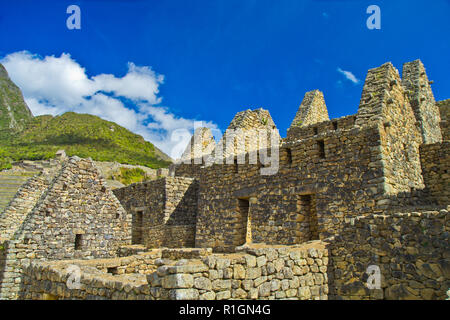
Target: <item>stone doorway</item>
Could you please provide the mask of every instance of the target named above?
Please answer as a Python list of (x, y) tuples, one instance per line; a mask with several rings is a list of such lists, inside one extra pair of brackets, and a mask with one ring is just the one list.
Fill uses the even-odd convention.
[(319, 238), (318, 222), (316, 204), (316, 198), (314, 194), (307, 194), (299, 196), (298, 207), (298, 211), (299, 210), (298, 214), (302, 216), (307, 225), (306, 233), (303, 238), (307, 241), (314, 240), (318, 240)]

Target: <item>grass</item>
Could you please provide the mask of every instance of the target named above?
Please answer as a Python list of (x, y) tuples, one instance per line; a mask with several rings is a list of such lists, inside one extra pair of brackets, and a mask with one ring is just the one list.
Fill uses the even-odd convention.
[(145, 171), (139, 168), (127, 169), (129, 168), (120, 168), (120, 174), (119, 181), (125, 185), (128, 185), (133, 183), (140, 182), (147, 180), (149, 178), (145, 172)]
[(0, 170), (10, 168), (12, 162), (22, 160), (43, 160), (54, 158), (57, 151), (61, 149), (65, 150), (68, 156), (76, 155), (83, 158), (91, 157), (95, 161), (114, 161), (125, 164), (142, 165), (155, 169), (168, 166), (171, 162), (169, 157), (156, 148), (151, 143), (144, 140), (142, 136), (135, 134), (116, 124), (92, 115), (69, 112), (55, 117), (47, 115), (35, 117), (29, 121), (24, 130), (20, 132), (15, 132), (4, 130), (0, 131)]

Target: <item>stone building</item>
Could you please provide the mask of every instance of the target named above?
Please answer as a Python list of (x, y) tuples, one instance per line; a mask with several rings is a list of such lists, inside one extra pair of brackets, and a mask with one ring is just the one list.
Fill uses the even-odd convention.
[[(199, 191), (185, 196), (196, 196), (195, 231), (187, 237), (195, 239), (195, 247), (211, 247), (216, 251), (233, 252), (234, 248), (247, 242), (290, 245), (316, 239), (324, 239), (340, 233), (346, 220), (356, 216), (374, 214), (414, 205), (422, 206), (436, 202), (434, 197), (442, 197), (441, 205), (446, 205), (448, 189), (443, 180), (449, 163), (447, 142), (442, 142), (439, 108), (435, 101), (422, 62), (416, 61), (404, 64), (403, 81), (397, 71), (389, 62), (368, 72), (357, 114), (329, 121), (323, 94), (317, 90), (306, 93), (285, 138), (280, 140), (278, 170), (272, 175), (260, 174), (265, 165), (257, 154), (264, 149), (249, 142), (252, 137), (244, 134), (255, 128), (273, 130), (275, 125), (267, 109), (249, 110), (238, 113), (215, 148), (210, 148), (212, 136), (206, 128), (198, 129), (183, 156), (183, 161), (172, 166), (171, 171), (175, 177), (195, 178)], [(150, 197), (144, 186), (133, 185), (115, 193), (122, 203)], [(224, 141), (234, 137), (226, 134), (230, 129), (241, 130), (246, 139), (240, 139), (246, 153), (241, 152), (236, 144), (232, 150), (226, 148)], [(258, 161), (254, 164), (249, 162), (251, 152), (256, 152)], [(223, 158), (222, 164), (211, 161), (219, 153)], [(147, 190), (156, 191), (160, 182), (154, 182)], [(441, 104), (443, 114), (448, 109), (447, 105)], [(437, 164), (442, 172), (434, 175)], [(239, 156), (245, 159), (244, 164), (237, 161)], [(148, 205), (149, 212), (157, 212)], [(176, 247), (176, 242), (165, 245)], [(194, 157), (194, 148), (199, 156)], [(235, 158), (227, 163), (230, 156)]]
[[(115, 242), (104, 243), (109, 250), (100, 250), (98, 241), (75, 256), (73, 247), (78, 229), (57, 229), (68, 233), (67, 255), (58, 250), (65, 242), (47, 249), (45, 259), (22, 266), (20, 292), (25, 299), (384, 299), (444, 299), (450, 284), (449, 200), (450, 193), (449, 100), (436, 102), (421, 60), (405, 63), (402, 75), (389, 63), (368, 71), (357, 114), (329, 120), (323, 93), (317, 90), (306, 93), (285, 138), (280, 137), (268, 110), (244, 110), (235, 116), (220, 141), (216, 143), (209, 129), (201, 128), (196, 131), (180, 161), (171, 166), (168, 177), (113, 190), (113, 194), (101, 188), (94, 193), (111, 203), (108, 213), (119, 211), (118, 220), (94, 218), (85, 227), (87, 233), (94, 228), (98, 237), (114, 234)], [(70, 265), (77, 265), (82, 271), (79, 290), (71, 290), (67, 284)], [(370, 266), (380, 271), (379, 285), (368, 285)], [(8, 233), (8, 243), (25, 239), (27, 233)], [(67, 207), (55, 200), (52, 212), (63, 212)], [(35, 244), (36, 254), (52, 242)], [(84, 259), (110, 255), (111, 259)], [(66, 201), (74, 203), (78, 197), (68, 197)], [(10, 219), (5, 225), (21, 224)], [(46, 209), (40, 205), (39, 213), (45, 215)], [(74, 182), (77, 190), (86, 188)], [(82, 260), (50, 261), (73, 258)]]
[(22, 280), (22, 267), (33, 260), (46, 260), (85, 259), (114, 257), (119, 247), (124, 245), (131, 244), (131, 217), (123, 208), (110, 189), (106, 187), (106, 182), (90, 160), (73, 157), (63, 163), (28, 180), (20, 189), (0, 217), (0, 242), (1, 246), (0, 255), (0, 299), (13, 299), (18, 297)]

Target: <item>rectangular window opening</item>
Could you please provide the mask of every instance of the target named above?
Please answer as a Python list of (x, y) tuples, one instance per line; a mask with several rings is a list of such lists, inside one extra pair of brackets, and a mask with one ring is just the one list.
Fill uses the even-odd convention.
[(338, 124), (335, 120), (333, 123), (332, 121), (333, 127), (333, 129), (336, 130), (338, 129)]
[(115, 275), (119, 274), (118, 273), (118, 268), (116, 267), (111, 267), (107, 268), (107, 273)]
[(317, 141), (318, 151), (319, 156), (321, 159), (325, 159), (325, 147), (324, 140), (319, 140)]
[(75, 237), (75, 250), (81, 250), (82, 246), (82, 234), (76, 234)]
[(287, 164), (292, 164), (292, 152), (290, 148), (287, 148), (286, 150), (287, 160)]

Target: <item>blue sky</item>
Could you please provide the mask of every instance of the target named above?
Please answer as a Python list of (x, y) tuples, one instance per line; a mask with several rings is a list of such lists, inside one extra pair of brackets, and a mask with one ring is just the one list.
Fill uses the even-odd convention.
[[(306, 91), (318, 89), (324, 92), (330, 119), (356, 113), (367, 70), (390, 60), (401, 72), (402, 63), (420, 58), (425, 65), (437, 100), (450, 98), (449, 60), (450, 4), (449, 0), (415, 1), (392, 0), (388, 1), (326, 0), (307, 1), (295, 0), (212, 0), (154, 1), (136, 0), (44, 1), (0, 1), (0, 62), (5, 64), (10, 75), (23, 90), (33, 111), (38, 114), (48, 110), (55, 114), (70, 110), (93, 113), (118, 122), (155, 143), (169, 154), (174, 142), (167, 142), (173, 130), (190, 125), (193, 120), (204, 120), (211, 126), (224, 130), (236, 113), (244, 109), (261, 107), (269, 110), (283, 137)], [(47, 74), (48, 65), (62, 71), (64, 63), (70, 64), (76, 75), (80, 67), (86, 78), (79, 88), (79, 96), (88, 95), (86, 99), (77, 98), (66, 100), (64, 90), (72, 91), (67, 86), (55, 92), (44, 86), (53, 86), (52, 82), (39, 77), (59, 78), (53, 74)], [(81, 8), (81, 30), (70, 30), (66, 28), (67, 8), (72, 3)], [(373, 3), (381, 8), (381, 30), (368, 30), (366, 8)], [(141, 87), (150, 86), (148, 94), (135, 93)], [(8, 60), (8, 56), (26, 50), (22, 54)], [(109, 103), (115, 104), (114, 112), (107, 110)], [(72, 77), (56, 80), (71, 82)], [(51, 56), (56, 58), (53, 62), (44, 59)], [(33, 64), (35, 72), (27, 72)], [(53, 99), (54, 94), (61, 96)]]

